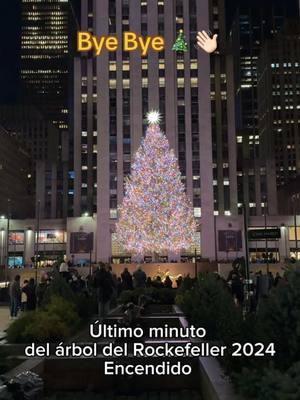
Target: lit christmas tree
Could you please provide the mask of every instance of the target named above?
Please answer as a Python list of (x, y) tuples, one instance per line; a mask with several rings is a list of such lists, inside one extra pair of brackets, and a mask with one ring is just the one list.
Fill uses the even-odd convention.
[(183, 30), (180, 30), (177, 38), (172, 48), (172, 50), (173, 50), (177, 52), (184, 52), (188, 51), (188, 45), (186, 39), (184, 35)]
[(196, 222), (194, 218), (192, 205), (186, 195), (178, 165), (174, 152), (170, 150), (167, 138), (159, 129), (159, 113), (154, 111), (149, 113), (147, 117), (149, 125), (145, 136), (140, 147), (135, 155), (130, 177), (126, 180), (125, 195), (122, 205), (118, 208), (119, 220), (116, 226), (117, 239), (127, 251), (137, 254), (160, 253), (165, 251), (178, 252), (184, 249), (188, 249), (195, 244)]

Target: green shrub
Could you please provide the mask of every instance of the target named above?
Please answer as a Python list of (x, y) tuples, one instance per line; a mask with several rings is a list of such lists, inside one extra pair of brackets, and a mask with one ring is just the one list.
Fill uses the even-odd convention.
[(41, 312), (36, 313), (31, 323), (25, 326), (23, 331), (21, 334), (22, 342), (35, 342), (39, 343), (48, 342), (55, 342), (63, 340), (70, 336), (71, 332), (71, 327), (64, 321), (58, 316), (49, 313), (44, 311), (39, 311)]
[(84, 294), (82, 293), (78, 293), (80, 294), (76, 294), (75, 303), (76, 310), (81, 320), (86, 320), (90, 318), (92, 316), (97, 313), (97, 303), (96, 296), (88, 297)]
[(38, 311), (26, 312), (18, 319), (10, 325), (7, 331), (7, 338), (10, 343), (26, 343), (35, 342), (39, 343), (50, 342), (55, 342), (64, 340), (72, 334), (80, 321), (79, 317), (75, 309), (75, 305), (58, 296), (54, 296), (46, 308)]
[(67, 301), (63, 298), (58, 296), (53, 296), (51, 299), (50, 303), (47, 305), (45, 309), (47, 313), (51, 315), (56, 316), (63, 321), (69, 326), (73, 326), (77, 324), (78, 324), (79, 320), (78, 314), (76, 311), (76, 305)]
[(56, 271), (54, 275), (53, 279), (50, 283), (45, 292), (42, 304), (45, 308), (49, 302), (50, 304), (52, 297), (56, 296), (61, 297), (71, 303), (75, 303), (76, 299), (76, 296), (72, 290), (70, 286), (63, 277), (61, 277), (59, 273)]
[(244, 369), (242, 373), (233, 375), (237, 387), (242, 394), (252, 399), (263, 400), (267, 399), (278, 400), (295, 400), (300, 398), (300, 312), (300, 272), (296, 270), (289, 270), (286, 275), (287, 279), (286, 284), (272, 289), (268, 298), (262, 299), (259, 304), (255, 321), (253, 322), (254, 330), (252, 342), (263, 342), (266, 346), (270, 343), (274, 343), (276, 354), (272, 359), (265, 357), (260, 359), (244, 361), (244, 366), (247, 365), (248, 369)]
[[(176, 302), (181, 308), (191, 323), (196, 326), (200, 326), (206, 329), (207, 333), (207, 339), (216, 340), (221, 340), (226, 344), (239, 338), (242, 322), (242, 314), (240, 309), (234, 304), (232, 296), (222, 280), (215, 274), (210, 273), (208, 274), (200, 274), (197, 281), (191, 286), (183, 283), (176, 298)], [(191, 287), (185, 291), (183, 287)]]
[(250, 314), (243, 320), (240, 310), (234, 305), (231, 294), (222, 280), (213, 274), (200, 275), (198, 280), (191, 285), (191, 280), (184, 282), (178, 291), (176, 302), (182, 309), (191, 323), (195, 325), (204, 327), (207, 331), (207, 339), (220, 341), (229, 346), (234, 342), (247, 343), (263, 342), (267, 346), (274, 342), (276, 353), (275, 357), (246, 357), (232, 358), (229, 354), (220, 360), (232, 377), (236, 386), (245, 398), (260, 400), (300, 400), (300, 271), (296, 270), (287, 271), (287, 283), (272, 289), (268, 298), (260, 300), (256, 314)]
[(257, 327), (256, 329), (257, 339), (266, 343), (274, 342), (276, 351), (276, 356), (274, 360), (276, 367), (281, 369), (289, 367), (292, 363), (297, 362), (300, 358), (300, 271), (289, 271), (287, 274), (287, 284), (273, 289), (267, 299), (262, 300), (259, 306), (257, 314)]
[(262, 400), (272, 399), (273, 400), (295, 400), (300, 399), (300, 361), (286, 371), (282, 372), (271, 367), (265, 368), (263, 370), (243, 369), (242, 373), (237, 376), (235, 380), (236, 387), (241, 394), (249, 399)]

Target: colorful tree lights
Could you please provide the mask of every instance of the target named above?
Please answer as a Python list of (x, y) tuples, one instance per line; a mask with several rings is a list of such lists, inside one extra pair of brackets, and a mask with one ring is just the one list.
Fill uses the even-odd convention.
[(186, 195), (184, 186), (181, 181), (181, 176), (174, 152), (170, 150), (168, 140), (160, 130), (158, 124), (148, 119), (149, 125), (144, 139), (134, 158), (131, 170), (131, 176), (127, 179), (125, 187), (125, 195), (122, 205), (118, 208), (119, 220), (116, 226), (117, 238), (127, 251), (138, 254), (155, 253), (166, 251), (178, 252), (183, 249), (189, 249), (195, 242), (196, 222), (194, 218), (192, 205)]

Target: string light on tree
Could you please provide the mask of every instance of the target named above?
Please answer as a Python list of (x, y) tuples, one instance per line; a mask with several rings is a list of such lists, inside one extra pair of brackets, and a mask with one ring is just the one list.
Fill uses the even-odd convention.
[(116, 226), (116, 232), (118, 240), (127, 251), (137, 254), (158, 253), (166, 251), (179, 252), (184, 249), (188, 249), (195, 244), (196, 222), (194, 218), (192, 205), (185, 192), (185, 188), (182, 182), (177, 160), (173, 151), (169, 146), (168, 140), (159, 128), (160, 115), (158, 111), (152, 111), (147, 114), (148, 127), (145, 136), (134, 158), (130, 175), (125, 184), (125, 194), (122, 204), (118, 209), (119, 220)]

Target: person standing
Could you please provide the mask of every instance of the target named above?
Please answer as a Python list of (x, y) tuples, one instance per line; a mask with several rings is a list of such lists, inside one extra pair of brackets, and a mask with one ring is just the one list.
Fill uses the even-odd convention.
[(26, 290), (29, 282), (27, 281), (29, 280), (24, 280), (24, 282), (21, 291), (21, 311), (26, 311), (27, 307), (27, 295)]
[(170, 275), (167, 275), (165, 280), (164, 282), (164, 286), (167, 288), (172, 289), (173, 283), (170, 277), (168, 276)]
[(123, 287), (124, 290), (132, 290), (133, 288), (133, 283), (132, 276), (128, 270), (128, 268), (124, 268), (124, 270), (121, 275)]
[(42, 275), (41, 278), (41, 280), (37, 287), (36, 294), (37, 306), (40, 307), (41, 307), (43, 302), (44, 296), (48, 287), (47, 281), (47, 277), (46, 275)]
[(109, 304), (111, 299), (113, 295), (114, 285), (112, 275), (108, 272), (103, 263), (101, 263), (99, 268), (95, 271), (93, 278), (93, 285), (96, 289), (97, 294), (98, 310), (99, 320), (103, 320), (108, 312), (109, 308)]
[(64, 261), (61, 262), (63, 263), (61, 263), (59, 268), (59, 272), (63, 278), (65, 278), (67, 281), (69, 278), (69, 268), (68, 264)]
[(146, 284), (147, 277), (144, 271), (142, 270), (141, 266), (138, 266), (137, 270), (133, 273), (134, 285), (135, 288), (143, 288), (147, 285)]
[(20, 307), (21, 296), (20, 277), (20, 275), (16, 275), (13, 282), (11, 283), (10, 288), (10, 319), (14, 319), (17, 317), (18, 311)]
[(277, 287), (281, 280), (282, 279), (279, 273), (277, 271), (274, 281), (274, 286)]
[(36, 309), (36, 288), (34, 278), (31, 278), (29, 281), (28, 285), (24, 288), (23, 289), (27, 296), (27, 303), (26, 310), (28, 311), (32, 311)]

